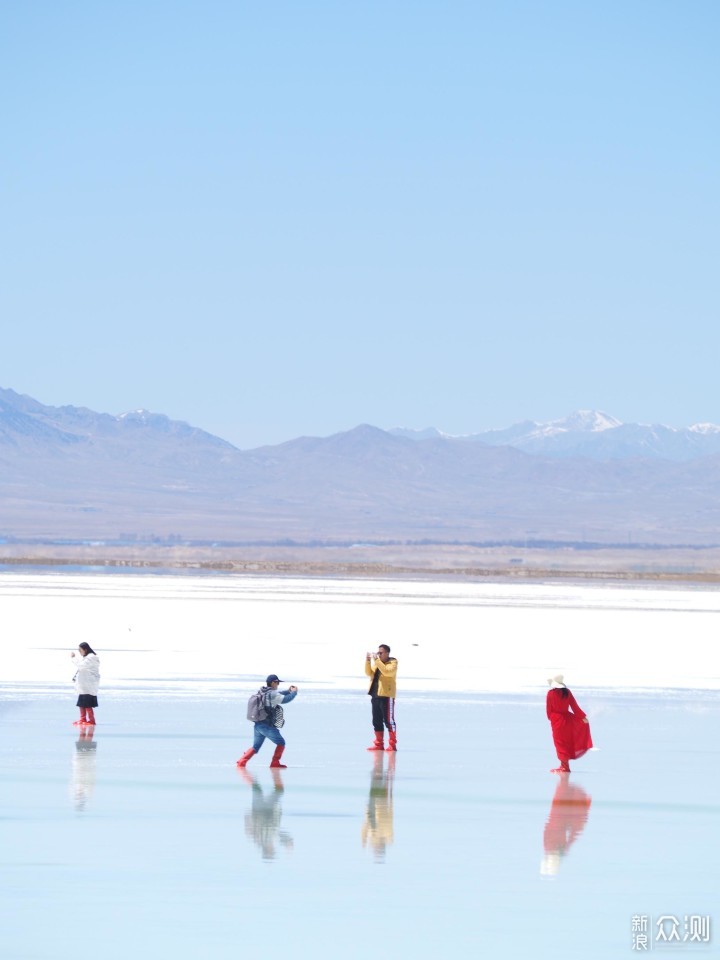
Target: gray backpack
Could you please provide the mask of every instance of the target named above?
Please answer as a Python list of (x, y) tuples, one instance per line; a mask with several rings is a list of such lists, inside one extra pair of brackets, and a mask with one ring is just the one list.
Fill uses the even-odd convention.
[(267, 720), (268, 714), (265, 700), (266, 692), (262, 688), (255, 693), (251, 695), (248, 701), (247, 714), (247, 719), (253, 722), (261, 722)]

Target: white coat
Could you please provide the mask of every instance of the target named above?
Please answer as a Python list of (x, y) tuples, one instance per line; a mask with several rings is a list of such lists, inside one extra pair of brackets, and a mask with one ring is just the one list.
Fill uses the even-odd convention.
[(100, 662), (99, 658), (96, 654), (90, 653), (85, 656), (75, 657), (74, 662), (77, 670), (76, 681), (78, 695), (92, 695), (97, 696), (99, 687), (100, 675), (99, 666)]

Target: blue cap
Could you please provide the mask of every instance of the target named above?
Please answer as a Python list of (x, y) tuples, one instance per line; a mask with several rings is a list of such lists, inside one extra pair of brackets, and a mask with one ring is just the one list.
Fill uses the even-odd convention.
[(267, 687), (268, 686), (272, 683), (277, 681), (278, 682), (282, 682), (278, 676), (274, 674), (267, 676), (266, 683)]

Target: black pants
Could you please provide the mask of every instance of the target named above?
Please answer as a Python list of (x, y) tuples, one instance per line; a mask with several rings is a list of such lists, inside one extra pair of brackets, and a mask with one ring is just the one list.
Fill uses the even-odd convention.
[(396, 732), (395, 713), (395, 698), (372, 696), (371, 699), (373, 728), (377, 732), (383, 732), (385, 726), (391, 732)]

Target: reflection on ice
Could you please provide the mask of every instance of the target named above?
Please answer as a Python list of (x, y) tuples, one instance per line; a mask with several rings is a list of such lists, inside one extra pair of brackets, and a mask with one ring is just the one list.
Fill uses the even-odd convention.
[[(142, 585), (102, 576), (84, 581), (45, 577), (26, 590), (7, 577), (0, 584), (6, 623), (22, 623), (25, 642), (8, 642), (0, 698), (0, 821), (3, 891), (0, 901), (0, 958), (74, 960), (78, 952), (78, 895), (82, 900), (82, 943), (101, 944), (103, 960), (162, 955), (178, 960), (234, 958), (266, 950), (280, 917), (295, 960), (342, 951), (343, 960), (367, 960), (369, 938), (358, 935), (368, 907), (377, 901), (377, 868), (392, 901), (378, 953), (427, 960), (458, 954), (548, 960), (618, 960), (629, 953), (632, 916), (712, 916), (720, 877), (716, 732), (720, 715), (719, 591), (656, 592), (574, 588), (529, 585), (504, 598), (494, 585), (303, 583), (144, 581)], [(234, 762), (246, 732), (246, 697), (277, 663), (305, 692), (292, 717), (292, 770), (237, 771)], [(582, 782), (592, 784), (593, 828), (585, 830), (592, 799), (571, 777), (559, 777), (549, 813), (548, 731), (543, 709), (546, 677), (563, 672), (581, 691), (603, 751), (587, 755)], [(357, 659), (371, 636), (389, 638), (401, 661), (402, 755), (365, 753), (366, 687)], [(85, 637), (104, 652), (103, 761), (96, 766), (95, 730), (69, 727), (66, 648)], [(668, 690), (629, 695), (636, 678)], [(448, 724), (461, 717), (463, 736), (448, 736)], [(544, 842), (543, 879), (538, 875), (540, 833)], [(211, 638), (203, 654), (198, 637)]]
[(288, 832), (280, 829), (282, 816), (281, 799), (284, 792), (284, 786), (280, 769), (270, 768), (274, 786), (267, 795), (256, 778), (249, 773), (246, 768), (238, 768), (239, 775), (252, 789), (252, 798), (250, 810), (245, 816), (245, 832), (260, 849), (264, 860), (273, 860), (276, 856), (276, 841), (287, 850), (292, 850), (293, 840)]
[(94, 727), (83, 727), (79, 731), (72, 762), (72, 779), (71, 790), (76, 811), (80, 812), (84, 811), (94, 792), (96, 779), (96, 756), (97, 744), (94, 740)]
[(570, 782), (570, 774), (562, 773), (559, 778), (544, 831), (543, 840), (545, 851), (540, 871), (543, 876), (555, 876), (559, 871), (562, 859), (583, 831), (588, 819), (591, 802), (591, 796), (579, 785)]
[(387, 769), (382, 768), (386, 754), (382, 752), (377, 752), (373, 754), (374, 762), (371, 777), (370, 788), (364, 824), (362, 830), (362, 847), (369, 846), (372, 850), (376, 861), (384, 861), (387, 846), (392, 845), (394, 837), (393, 792), (396, 758), (396, 752), (387, 753)]

